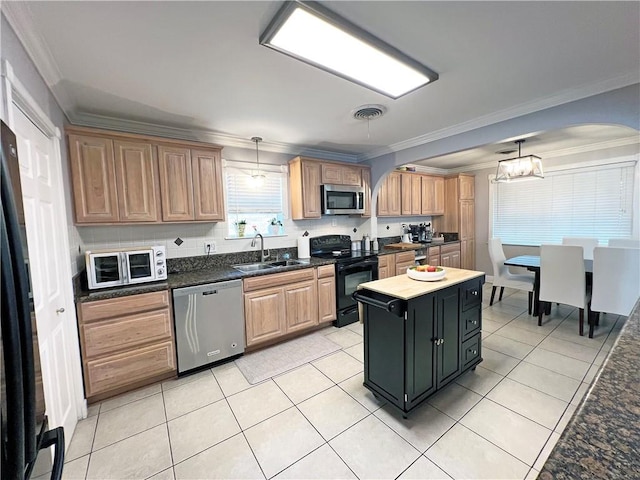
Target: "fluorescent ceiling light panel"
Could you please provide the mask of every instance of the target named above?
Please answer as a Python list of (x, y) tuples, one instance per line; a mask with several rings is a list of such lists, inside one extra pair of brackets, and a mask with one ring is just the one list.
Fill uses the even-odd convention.
[(260, 43), (264, 45), (393, 98), (397, 98), (438, 79), (438, 75), (430, 69), (414, 60), (315, 2), (287, 2), (273, 20), (260, 39)]

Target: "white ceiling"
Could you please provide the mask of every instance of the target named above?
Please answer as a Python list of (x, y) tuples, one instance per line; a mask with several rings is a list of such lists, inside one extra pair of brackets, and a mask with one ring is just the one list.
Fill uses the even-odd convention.
[[(92, 114), (212, 133), (241, 140), (250, 148), (252, 135), (264, 137), (263, 149), (275, 144), (292, 152), (303, 148), (343, 154), (356, 159), (370, 158), (398, 144), (419, 143), (421, 137), (489, 117), (507, 119), (544, 107), (640, 82), (640, 2), (523, 2), (329, 1), (324, 5), (439, 73), (441, 79), (396, 101), (261, 46), (257, 39), (282, 4), (274, 1), (250, 2), (44, 2), (14, 4), (8, 17), (66, 113), (74, 123), (83, 123)], [(612, 127), (606, 133), (587, 127), (569, 132), (549, 132), (524, 147), (526, 154), (596, 142), (628, 136), (630, 130)], [(496, 153), (497, 145), (440, 158), (428, 165), (452, 169)], [(368, 123), (350, 117), (356, 106), (381, 103), (389, 110), (383, 117)]]

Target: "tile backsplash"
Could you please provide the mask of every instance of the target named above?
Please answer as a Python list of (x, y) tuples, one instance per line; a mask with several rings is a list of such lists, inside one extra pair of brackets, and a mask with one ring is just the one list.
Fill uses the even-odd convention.
[[(227, 222), (197, 224), (193, 223), (174, 224), (106, 226), (73, 226), (69, 228), (69, 240), (73, 275), (84, 269), (84, 254), (86, 250), (125, 248), (155, 245), (165, 246), (168, 258), (180, 258), (204, 255), (204, 243), (214, 241), (217, 254), (256, 250), (260, 247), (250, 247), (253, 236), (249, 231), (243, 239), (227, 239)], [(264, 249), (297, 247), (297, 238), (307, 231), (311, 237), (329, 234), (339, 234), (348, 235), (355, 239), (361, 239), (364, 234), (369, 234), (373, 237), (388, 237), (401, 235), (402, 231), (401, 225), (429, 221), (429, 217), (378, 218), (377, 233), (371, 233), (371, 220), (347, 216), (327, 216), (320, 219), (308, 220), (284, 220), (285, 236), (264, 236)], [(178, 237), (181, 241), (179, 246), (175, 241)]]

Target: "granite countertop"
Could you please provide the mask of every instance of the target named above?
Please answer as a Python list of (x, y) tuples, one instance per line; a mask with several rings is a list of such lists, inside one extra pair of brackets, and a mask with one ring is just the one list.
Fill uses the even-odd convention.
[(293, 270), (309, 268), (335, 263), (334, 259), (326, 259), (312, 258), (302, 264), (257, 271), (253, 272), (242, 272), (227, 265), (214, 266), (177, 273), (169, 273), (166, 281), (148, 283), (132, 286), (108, 288), (109, 289), (91, 291), (85, 287), (77, 285), (75, 289), (75, 302), (87, 302), (164, 290), (198, 285), (270, 274), (274, 274)]
[(406, 248), (390, 248), (384, 247), (377, 251), (373, 251), (379, 255), (385, 255), (403, 252), (404, 251), (425, 249), (426, 248), (445, 245), (457, 243), (460, 243), (460, 240), (452, 240), (452, 241), (424, 243), (408, 245)]
[(405, 300), (407, 300), (437, 291), (463, 282), (474, 278), (486, 276), (484, 272), (467, 270), (447, 267), (444, 279), (437, 281), (422, 281), (414, 280), (405, 275), (399, 275), (360, 284), (358, 288), (368, 289), (369, 290)]
[(557, 443), (538, 477), (545, 480), (558, 479), (625, 479), (640, 478), (640, 300), (635, 306), (610, 353), (582, 403), (574, 415)]

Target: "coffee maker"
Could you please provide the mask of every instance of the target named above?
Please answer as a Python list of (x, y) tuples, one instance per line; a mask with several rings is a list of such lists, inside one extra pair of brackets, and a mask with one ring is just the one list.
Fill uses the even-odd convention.
[(431, 223), (427, 222), (416, 225), (409, 225), (409, 229), (411, 237), (413, 243), (427, 243), (431, 242), (432, 238), (432, 234)]

